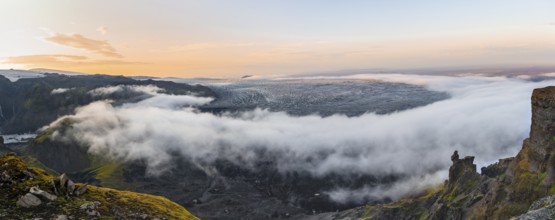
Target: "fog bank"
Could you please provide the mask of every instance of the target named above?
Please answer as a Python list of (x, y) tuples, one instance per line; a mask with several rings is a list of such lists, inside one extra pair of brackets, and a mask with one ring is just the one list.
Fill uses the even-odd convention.
[[(154, 175), (166, 168), (172, 155), (176, 152), (200, 164), (209, 164), (217, 159), (226, 159), (246, 167), (252, 167), (256, 159), (274, 159), (280, 172), (305, 171), (315, 176), (321, 176), (332, 173), (343, 174), (367, 174), (376, 176), (395, 175), (404, 177), (393, 185), (368, 187), (356, 190), (340, 189), (327, 192), (334, 200), (342, 202), (348, 199), (379, 198), (396, 198), (445, 181), (451, 153), (458, 149), (460, 156), (475, 155), (478, 167), (484, 166), (501, 158), (515, 155), (520, 148), (522, 140), (528, 136), (530, 124), (530, 97), (533, 89), (553, 85), (555, 81), (530, 82), (520, 79), (469, 76), (463, 77), (380, 74), (349, 76), (355, 79), (372, 79), (421, 85), (433, 90), (450, 93), (451, 98), (413, 109), (385, 115), (370, 113), (355, 117), (336, 115), (325, 117), (313, 115), (296, 117), (282, 112), (272, 112), (260, 109), (245, 112), (238, 115), (218, 115), (200, 112), (193, 107), (213, 101), (208, 98), (162, 94), (161, 90), (151, 87), (125, 88), (148, 93), (151, 97), (137, 103), (115, 106), (109, 101), (99, 101), (77, 109), (74, 115), (62, 117), (49, 126), (55, 126), (67, 117), (76, 121), (64, 134), (56, 133), (52, 137), (62, 141), (67, 138), (75, 139), (90, 147), (89, 151), (119, 159), (130, 160), (142, 159), (148, 162), (150, 173)], [(118, 92), (119, 88), (104, 88), (90, 93), (101, 95)]]

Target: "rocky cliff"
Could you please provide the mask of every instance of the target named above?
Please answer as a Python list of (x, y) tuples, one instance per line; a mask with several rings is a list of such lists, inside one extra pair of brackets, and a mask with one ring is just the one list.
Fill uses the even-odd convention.
[(55, 219), (59, 220), (70, 219), (198, 219), (182, 207), (163, 197), (92, 186), (72, 182), (64, 173), (59, 177), (52, 176), (40, 169), (29, 167), (18, 157), (14, 153), (9, 153), (0, 157), (0, 204), (0, 219)]
[(555, 197), (551, 196), (555, 194), (555, 87), (547, 87), (534, 90), (532, 97), (532, 123), (530, 133), (530, 137), (524, 140), (521, 151), (513, 158), (502, 159), (490, 166), (481, 168), (481, 173), (476, 172), (476, 167), (473, 163), (474, 157), (467, 156), (461, 159), (456, 151), (451, 159), (453, 163), (449, 170), (449, 179), (442, 185), (428, 191), (417, 197), (407, 198), (388, 204), (362, 207), (338, 213), (309, 217), (309, 219), (433, 219), (441, 220), (446, 219), (555, 219)]

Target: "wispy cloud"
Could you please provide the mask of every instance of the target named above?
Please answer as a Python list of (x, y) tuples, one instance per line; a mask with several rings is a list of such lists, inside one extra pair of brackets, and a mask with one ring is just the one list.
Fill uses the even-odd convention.
[(139, 64), (143, 64), (138, 62), (133, 62), (118, 60), (93, 60), (88, 58), (84, 56), (70, 55), (48, 54), (41, 55), (30, 55), (20, 56), (6, 57), (3, 63), (16, 64), (21, 64), (33, 67), (40, 67), (47, 66), (53, 64), (62, 64), (85, 65), (120, 65)]
[(115, 48), (114, 48), (106, 41), (90, 39), (79, 34), (67, 34), (55, 33), (55, 34), (46, 38), (48, 41), (62, 45), (75, 48), (82, 49), (95, 53), (108, 57), (122, 58), (123, 56), (117, 52)]
[(88, 58), (84, 56), (70, 55), (65, 55), (51, 54), (49, 55), (31, 55), (21, 56), (7, 57), (5, 63), (18, 64), (38, 63), (53, 62), (73, 62), (85, 60)]
[(106, 35), (108, 32), (108, 28), (104, 26), (101, 26), (96, 29), (96, 30), (102, 34), (102, 35)]

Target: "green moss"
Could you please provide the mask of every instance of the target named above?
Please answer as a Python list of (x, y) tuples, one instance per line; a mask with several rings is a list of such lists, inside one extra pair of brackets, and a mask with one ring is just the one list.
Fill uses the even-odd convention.
[[(126, 191), (121, 191), (91, 186), (88, 193), (83, 196), (84, 199), (92, 201), (98, 201), (102, 203), (99, 210), (109, 211), (110, 206), (117, 206), (130, 208), (131, 203), (136, 212), (141, 212), (158, 217), (168, 217), (174, 219), (196, 219), (186, 209), (171, 201), (163, 197)], [(110, 202), (106, 200), (110, 198)]]
[[(1, 172), (10, 176), (21, 180), (10, 187), (4, 187), (0, 188), (0, 207), (11, 207), (2, 211), (5, 218), (16, 218), (45, 217), (49, 218), (53, 215), (66, 214), (74, 217), (77, 219), (84, 219), (88, 216), (79, 207), (86, 203), (97, 201), (101, 203), (97, 210), (101, 214), (102, 218), (110, 219), (117, 218), (138, 218), (138, 215), (145, 214), (153, 218), (170, 219), (198, 219), (181, 206), (163, 197), (126, 191), (120, 191), (111, 189), (92, 186), (88, 186), (86, 193), (78, 197), (74, 196), (65, 197), (61, 196), (52, 202), (40, 205), (30, 210), (13, 206), (17, 199), (28, 192), (30, 187), (37, 185), (42, 189), (53, 194), (52, 181), (56, 182), (58, 178), (50, 175), (41, 169), (29, 167), (24, 163), (22, 159), (13, 154), (9, 154), (4, 156), (0, 156)], [(114, 169), (115, 165), (103, 166), (95, 170), (101, 175), (108, 174)], [(30, 173), (35, 177), (30, 179), (27, 173)], [(77, 188), (82, 184), (76, 184)]]
[(445, 189), (445, 184), (439, 184), (439, 185), (431, 187), (425, 190), (424, 194), (420, 197), (418, 198), (421, 200), (425, 200), (437, 195), (438, 195), (444, 191)]
[(53, 132), (46, 132), (42, 134), (37, 137), (33, 140), (35, 144), (41, 144), (48, 140), (50, 140), (52, 133)]
[(509, 219), (510, 217), (519, 215), (527, 211), (529, 207), (529, 204), (520, 202), (516, 202), (512, 203), (509, 203), (504, 205), (500, 210), (500, 216), (499, 214), (500, 219)]
[(426, 211), (423, 215), (422, 214), (419, 218), (419, 220), (427, 220), (428, 219), (430, 214), (429, 214), (427, 210)]
[(27, 109), (31, 109), (33, 106), (33, 100), (31, 99), (26, 99), (24, 103), (24, 108)]
[(61, 175), (58, 172), (49, 168), (40, 161), (34, 157), (30, 156), (26, 156), (21, 158), (25, 161), (25, 163), (33, 167), (35, 167), (43, 170), (47, 173), (51, 175)]
[(93, 171), (95, 175), (95, 178), (100, 179), (100, 180), (107, 179), (113, 175), (116, 170), (120, 167), (120, 164), (118, 163), (108, 163), (94, 169)]
[(549, 188), (549, 195), (555, 195), (555, 184), (552, 184)]

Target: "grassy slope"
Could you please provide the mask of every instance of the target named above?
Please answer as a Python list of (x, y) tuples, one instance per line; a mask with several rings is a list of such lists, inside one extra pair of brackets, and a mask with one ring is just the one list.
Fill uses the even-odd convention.
[[(86, 218), (86, 213), (78, 208), (83, 204), (94, 201), (102, 203), (97, 209), (102, 218), (132, 218), (144, 215), (154, 218), (177, 219), (198, 219), (181, 206), (163, 197), (126, 191), (122, 191), (105, 188), (90, 186), (85, 194), (79, 197), (72, 196), (68, 197), (60, 197), (54, 201), (49, 203), (44, 202), (41, 206), (27, 209), (14, 206), (17, 199), (28, 192), (28, 189), (32, 186), (38, 185), (42, 189), (53, 194), (53, 188), (49, 181), (58, 181), (56, 177), (47, 174), (44, 170), (27, 166), (22, 159), (12, 154), (8, 155), (0, 156), (0, 173), (5, 173), (9, 176), (11, 180), (7, 180), (1, 179), (2, 187), (0, 187), (0, 194), (3, 195), (0, 199), (0, 212), (3, 218), (14, 219), (36, 217), (51, 218), (63, 214), (78, 218)], [(31, 172), (35, 177), (31, 178), (23, 172)], [(11, 181), (15, 179), (15, 183)]]

